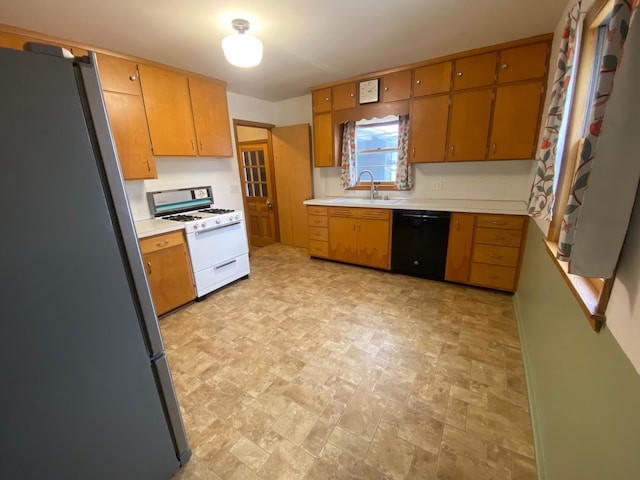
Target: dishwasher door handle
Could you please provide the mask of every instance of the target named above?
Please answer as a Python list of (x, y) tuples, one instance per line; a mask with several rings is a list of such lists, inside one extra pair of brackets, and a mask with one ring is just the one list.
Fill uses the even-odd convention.
[(406, 214), (402, 214), (402, 218), (403, 217), (422, 219), (446, 219), (446, 217), (442, 216), (443, 217), (436, 215), (424, 215)]

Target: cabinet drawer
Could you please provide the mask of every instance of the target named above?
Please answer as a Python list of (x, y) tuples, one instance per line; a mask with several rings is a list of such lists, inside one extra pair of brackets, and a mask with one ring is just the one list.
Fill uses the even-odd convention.
[(510, 267), (500, 266), (478, 263), (472, 263), (470, 273), (470, 283), (478, 285), (507, 290), (513, 290), (516, 276), (516, 269)]
[(480, 244), (475, 244), (473, 250), (472, 261), (475, 262), (512, 267), (516, 267), (518, 263), (519, 253), (519, 248)]
[(307, 206), (307, 211), (308, 215), (322, 215), (326, 216), (327, 214), (327, 207), (311, 206)]
[(309, 240), (324, 241), (324, 242), (328, 241), (328, 228), (321, 227), (309, 226)]
[(493, 215), (478, 215), (476, 225), (479, 227), (494, 228), (507, 229), (522, 230), (524, 223), (524, 218), (517, 216)]
[(163, 249), (173, 247), (179, 245), (184, 244), (184, 237), (182, 231), (178, 231), (141, 239), (139, 242), (142, 254), (146, 254)]
[(505, 230), (489, 228), (476, 228), (474, 242), (476, 244), (482, 244), (497, 245), (511, 247), (520, 247), (522, 235), (522, 231), (516, 230)]
[(328, 257), (328, 242), (325, 242), (313, 240), (309, 240), (309, 252), (310, 256), (319, 257)]
[(320, 216), (308, 215), (308, 225), (311, 227), (327, 227), (328, 225), (328, 218), (325, 216)]

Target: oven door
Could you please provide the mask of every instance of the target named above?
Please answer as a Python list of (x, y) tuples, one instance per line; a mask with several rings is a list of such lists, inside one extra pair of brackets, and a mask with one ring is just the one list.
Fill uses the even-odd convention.
[(248, 253), (248, 245), (244, 221), (214, 229), (200, 232), (192, 232), (187, 234), (187, 240), (194, 273), (210, 267), (218, 265), (241, 255)]

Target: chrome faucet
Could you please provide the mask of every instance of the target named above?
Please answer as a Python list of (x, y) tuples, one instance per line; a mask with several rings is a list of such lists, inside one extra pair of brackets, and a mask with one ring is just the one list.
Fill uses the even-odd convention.
[(356, 185), (360, 185), (362, 175), (366, 173), (370, 176), (371, 180), (370, 197), (371, 200), (375, 199), (377, 190), (375, 186), (373, 173), (369, 170), (362, 170), (359, 174), (357, 178)]

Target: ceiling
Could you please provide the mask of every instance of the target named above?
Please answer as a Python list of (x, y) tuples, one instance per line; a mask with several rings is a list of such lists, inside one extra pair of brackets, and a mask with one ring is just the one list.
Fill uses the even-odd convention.
[[(312, 86), (462, 51), (554, 31), (567, 2), (558, 0), (236, 0), (0, 0), (0, 23), (19, 27), (152, 60), (227, 81), (229, 91), (270, 101), (278, 101), (307, 94)], [(249, 32), (261, 39), (264, 45), (264, 56), (261, 65), (250, 69), (235, 68), (225, 61), (220, 45), (222, 38), (232, 32), (231, 19), (246, 18), (252, 24)]]

